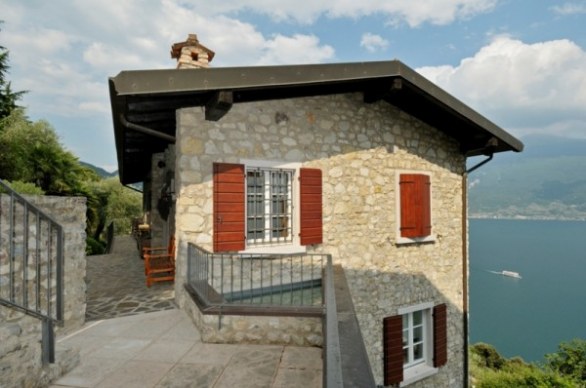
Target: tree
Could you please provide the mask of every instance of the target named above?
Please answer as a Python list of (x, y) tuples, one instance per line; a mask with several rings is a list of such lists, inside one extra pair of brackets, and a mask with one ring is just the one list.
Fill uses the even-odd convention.
[(141, 194), (123, 186), (117, 178), (109, 178), (103, 180), (92, 182), (89, 187), (97, 199), (96, 203), (99, 204), (99, 209), (95, 212), (96, 216), (92, 225), (91, 231), (94, 238), (99, 239), (106, 226), (112, 221), (115, 226), (116, 234), (130, 234), (132, 226), (132, 219), (139, 217), (142, 213), (142, 198)]
[(7, 81), (6, 74), (9, 68), (8, 62), (9, 56), (8, 50), (4, 47), (0, 45), (0, 120), (10, 115), (10, 113), (18, 107), (17, 102), (27, 91), (20, 91), (16, 92), (12, 90), (11, 83)]
[(562, 342), (558, 347), (558, 352), (546, 355), (547, 367), (552, 370), (571, 378), (581, 387), (586, 387), (586, 340), (582, 339), (575, 339), (568, 342)]
[(113, 223), (115, 234), (130, 234), (132, 226), (132, 220), (138, 217), (142, 214), (142, 198), (141, 194), (123, 186), (116, 177), (92, 182), (88, 184), (88, 188), (92, 195), (88, 198), (87, 237), (87, 254), (101, 254), (106, 246), (105, 237), (103, 234), (108, 224)]
[(17, 109), (1, 121), (3, 129), (0, 133), (0, 179), (33, 183), (49, 195), (59, 195), (64, 196), (81, 195), (85, 196), (89, 195), (85, 182), (95, 180), (99, 178), (93, 171), (80, 165), (76, 157), (70, 152), (63, 148), (55, 131), (48, 122), (41, 120), (32, 123), (26, 118), (22, 109)]

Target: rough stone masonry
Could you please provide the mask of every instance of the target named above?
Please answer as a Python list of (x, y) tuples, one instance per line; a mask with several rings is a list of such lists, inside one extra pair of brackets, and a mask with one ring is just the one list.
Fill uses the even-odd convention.
[[(378, 384), (382, 382), (382, 322), (384, 317), (397, 314), (400, 308), (425, 302), (446, 303), (448, 307), (448, 364), (426, 382), (434, 386), (457, 386), (462, 384), (464, 358), (463, 293), (463, 224), (462, 175), (465, 170), (465, 157), (460, 153), (458, 143), (439, 131), (384, 102), (365, 104), (360, 93), (236, 104), (219, 122), (206, 121), (200, 108), (183, 109), (178, 112), (175, 174), (176, 194), (176, 234), (181, 243), (177, 257), (176, 296), (179, 305), (192, 312), (205, 340), (233, 342), (241, 341), (319, 344), (316, 336), (322, 336), (319, 320), (291, 322), (277, 318), (261, 318), (201, 316), (183, 289), (186, 273), (186, 242), (192, 242), (208, 250), (212, 249), (213, 225), (212, 166), (214, 162), (240, 163), (244, 160), (262, 160), (300, 163), (304, 167), (321, 168), (323, 175), (323, 244), (310, 247), (309, 251), (332, 254), (334, 262), (344, 267), (372, 368)], [(429, 174), (432, 184), (432, 204), (433, 241), (423, 244), (401, 244), (398, 237), (398, 174), (402, 172), (418, 172)]]

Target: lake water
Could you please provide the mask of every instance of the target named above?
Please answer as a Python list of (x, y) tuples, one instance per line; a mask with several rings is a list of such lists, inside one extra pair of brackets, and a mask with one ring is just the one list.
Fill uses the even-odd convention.
[[(556, 221), (470, 220), (469, 228), (470, 292), (470, 343), (485, 342), (494, 345), (501, 354), (507, 357), (520, 356), (527, 361), (541, 361), (546, 353), (556, 352), (559, 342), (579, 338), (586, 339), (586, 222)], [(504, 270), (519, 272), (523, 279), (512, 278), (490, 272)]]

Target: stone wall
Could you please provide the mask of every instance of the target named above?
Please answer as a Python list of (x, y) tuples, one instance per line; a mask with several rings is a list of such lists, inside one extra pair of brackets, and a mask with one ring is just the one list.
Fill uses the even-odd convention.
[[(321, 168), (323, 175), (323, 244), (310, 247), (309, 251), (333, 254), (334, 264), (342, 264), (345, 269), (355, 308), (377, 383), (382, 384), (382, 321), (384, 317), (397, 314), (400, 308), (427, 302), (448, 304), (448, 365), (423, 383), (435, 386), (462, 386), (464, 334), (462, 314), (463, 302), (463, 284), (462, 175), (465, 169), (465, 158), (460, 154), (458, 144), (444, 134), (384, 102), (364, 104), (361, 94), (351, 94), (237, 104), (218, 122), (205, 121), (202, 109), (183, 109), (178, 114), (176, 173), (177, 207), (176, 229), (180, 244), (177, 265), (176, 298), (181, 307), (190, 304), (183, 289), (186, 273), (186, 243), (190, 241), (208, 250), (212, 250), (213, 226), (212, 166), (214, 162), (240, 163), (245, 159), (301, 163), (305, 167)], [(404, 171), (429, 173), (432, 184), (432, 217), (434, 241), (426, 244), (398, 244), (397, 174)], [(203, 332), (211, 323), (195, 317)]]
[[(86, 298), (85, 269), (85, 238), (86, 198), (45, 197), (38, 197), (27, 197), (27, 199), (47, 213), (63, 226), (64, 234), (64, 326), (55, 328), (58, 335), (64, 335), (81, 327), (85, 321)], [(29, 387), (42, 386), (58, 374), (61, 366), (43, 367), (41, 361), (41, 324), (39, 320), (4, 306), (0, 306), (0, 386), (24, 386)], [(0, 276), (6, 276), (8, 252), (7, 248), (8, 214), (8, 197), (2, 194), (0, 214), (0, 234), (2, 238), (0, 246)], [(29, 238), (34, 235), (35, 225), (29, 225)], [(17, 235), (22, 233), (22, 224), (15, 228)], [(3, 282), (4, 287), (8, 282)]]

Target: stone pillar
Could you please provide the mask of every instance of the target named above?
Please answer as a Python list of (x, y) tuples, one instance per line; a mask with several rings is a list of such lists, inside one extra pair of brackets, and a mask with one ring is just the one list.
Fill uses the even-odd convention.
[[(57, 335), (63, 336), (80, 328), (85, 323), (86, 299), (86, 285), (85, 281), (86, 267), (85, 253), (86, 237), (85, 231), (86, 221), (86, 198), (73, 197), (27, 196), (26, 199), (52, 217), (63, 227), (64, 237), (64, 279), (63, 283), (64, 299), (64, 325), (55, 327)], [(44, 368), (41, 361), (41, 322), (37, 319), (5, 306), (0, 306), (0, 387), (28, 387), (47, 386), (50, 380), (60, 375), (65, 353), (57, 353), (57, 363)], [(9, 240), (6, 235), (8, 220), (8, 212), (2, 212), (9, 206), (8, 196), (0, 195), (0, 257), (0, 276), (6, 275), (7, 268), (1, 268), (7, 261), (6, 245)], [(34, 219), (30, 218), (33, 224), (29, 224), (29, 238), (33, 238), (35, 231)], [(22, 236), (24, 232), (22, 225), (15, 227), (17, 232)], [(28, 275), (33, 276), (35, 268), (31, 267)], [(34, 265), (34, 261), (30, 260), (28, 265)]]

